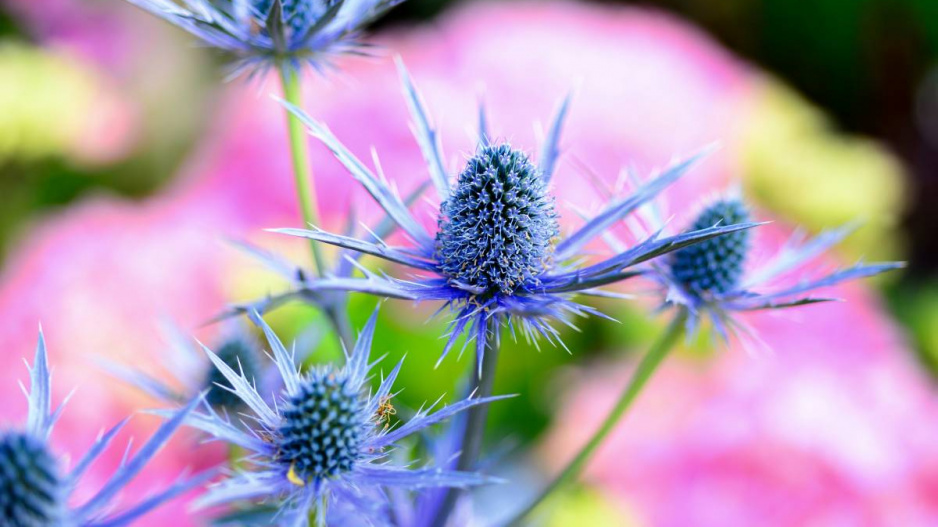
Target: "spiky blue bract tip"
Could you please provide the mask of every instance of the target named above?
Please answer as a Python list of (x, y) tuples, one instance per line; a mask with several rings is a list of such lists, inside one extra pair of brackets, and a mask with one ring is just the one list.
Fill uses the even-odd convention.
[(45, 443), (27, 434), (12, 432), (0, 434), (0, 521), (0, 525), (9, 525), (15, 527), (35, 526), (39, 527), (60, 525), (63, 519), (64, 499), (65, 493), (56, 460), (49, 451)]
[[(293, 35), (305, 35), (322, 15), (339, 0), (323, 0), (319, 1), (301, 0), (281, 0), (282, 12), (282, 19)], [(253, 7), (257, 12), (266, 17), (272, 8), (273, 0), (252, 0)]]
[[(253, 380), (260, 376), (262, 372), (258, 351), (252, 348), (249, 340), (236, 336), (227, 340), (217, 349), (216, 354), (223, 362), (235, 371), (241, 371), (247, 379)], [(235, 410), (243, 407), (243, 401), (236, 395), (230, 391), (231, 384), (217, 368), (209, 368), (205, 375), (204, 388), (208, 391), (204, 400), (216, 410)]]
[(360, 447), (365, 434), (365, 427), (370, 424), (364, 412), (366, 402), (357, 388), (343, 375), (338, 375), (330, 370), (314, 371), (298, 388), (297, 392), (289, 398), (283, 412), (283, 420), (279, 430), (280, 438), (277, 459), (294, 475), (305, 483), (321, 481), (351, 471), (360, 454)]
[(456, 186), (449, 198), (442, 203), (437, 242), (441, 268), (450, 279), (489, 293), (511, 294), (521, 285), (539, 275), (549, 261), (559, 229), (553, 198), (549, 196), (541, 174), (526, 154), (505, 144), (481, 146), (458, 177)]
[[(726, 293), (738, 285), (743, 273), (743, 267), (749, 248), (750, 230), (741, 230), (706, 240), (675, 252), (671, 264), (673, 278), (690, 291), (698, 293)], [(740, 199), (721, 199), (706, 207), (698, 216), (689, 230), (698, 230), (718, 226), (729, 226), (748, 222), (750, 218), (749, 210)]]

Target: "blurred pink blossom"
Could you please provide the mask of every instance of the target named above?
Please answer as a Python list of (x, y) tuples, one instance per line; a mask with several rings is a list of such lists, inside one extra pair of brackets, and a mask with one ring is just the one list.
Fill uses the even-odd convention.
[[(938, 398), (932, 385), (912, 361), (913, 353), (876, 300), (861, 284), (823, 292), (846, 301), (777, 312), (752, 313), (744, 320), (773, 352), (752, 354), (737, 341), (728, 350), (719, 344), (712, 357), (680, 355), (666, 363), (590, 465), (587, 479), (626, 502), (644, 524), (662, 526), (791, 525), (836, 526), (934, 525), (938, 518), (938, 432)], [(562, 397), (562, 408), (543, 451), (548, 464), (558, 468), (590, 436), (607, 413), (630, 375), (630, 367), (595, 367), (576, 373), (573, 392)], [(785, 241), (783, 229), (769, 226), (755, 233), (754, 253), (767, 253)], [(818, 266), (836, 265), (829, 259)], [(578, 427), (564, 426), (576, 419)]]

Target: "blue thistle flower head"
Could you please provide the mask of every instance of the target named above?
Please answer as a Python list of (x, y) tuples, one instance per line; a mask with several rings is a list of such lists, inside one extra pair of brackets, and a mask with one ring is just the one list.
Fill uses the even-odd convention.
[[(725, 293), (737, 287), (743, 274), (743, 267), (749, 248), (750, 231), (739, 231), (717, 238), (711, 239), (675, 252), (672, 257), (671, 272), (675, 280), (682, 284), (687, 290), (699, 293)], [(690, 227), (691, 231), (719, 225), (733, 225), (750, 222), (749, 211), (740, 199), (720, 199), (704, 209)]]
[(44, 442), (22, 432), (12, 431), (0, 434), (0, 516), (13, 526), (48, 525), (58, 525), (63, 518), (66, 489), (59, 473), (58, 463)]
[(418, 275), (405, 281), (378, 274), (358, 265), (364, 278), (341, 275), (310, 279), (311, 274), (293, 269), (284, 273), (296, 287), (286, 294), (227, 310), (227, 314), (275, 308), (291, 297), (314, 301), (331, 292), (361, 292), (381, 297), (423, 301), (439, 301), (456, 313), (440, 361), (450, 352), (461, 335), (468, 335), (466, 342), (475, 340), (477, 364), (480, 371), (487, 342), (497, 342), (500, 327), (508, 327), (536, 344), (539, 337), (562, 346), (554, 321), (573, 327), (572, 317), (603, 314), (572, 299), (575, 294), (611, 295), (600, 288), (635, 277), (633, 266), (701, 241), (753, 227), (748, 223), (707, 228), (665, 238), (654, 235), (619, 253), (590, 264), (584, 249), (620, 220), (632, 213), (686, 173), (702, 155), (675, 164), (630, 196), (613, 201), (566, 237), (560, 237), (555, 201), (548, 190), (557, 165), (561, 131), (568, 107), (568, 99), (560, 103), (536, 158), (506, 144), (491, 141), (484, 110), (480, 112), (478, 149), (453, 179), (446, 169), (439, 136), (431, 123), (420, 96), (403, 65), (399, 63), (405, 96), (412, 114), (417, 142), (428, 164), (428, 173), (441, 203), (436, 233), (431, 236), (410, 212), (408, 200), (402, 200), (384, 178), (373, 173), (322, 124), (315, 121), (297, 107), (284, 103), (336, 157), (387, 213), (389, 222), (401, 230), (414, 245), (407, 247), (392, 247), (372, 231), (363, 239), (311, 229), (278, 229), (274, 231), (339, 246), (353, 255), (367, 254), (414, 269)]
[(207, 405), (189, 421), (190, 425), (246, 450), (248, 468), (211, 488), (201, 501), (205, 507), (235, 502), (249, 506), (264, 503), (278, 503), (278, 509), (272, 523), (290, 525), (304, 522), (312, 504), (325, 499), (335, 511), (341, 503), (374, 513), (374, 504), (362, 502), (362, 496), (383, 496), (384, 486), (411, 488), (466, 486), (488, 483), (494, 480), (478, 474), (434, 468), (408, 468), (391, 464), (387, 455), (398, 442), (414, 433), (470, 407), (495, 401), (504, 397), (469, 398), (436, 410), (422, 409), (408, 421), (395, 428), (387, 422), (393, 384), (401, 367), (399, 362), (373, 393), (368, 387), (370, 350), (377, 318), (377, 310), (364, 328), (344, 367), (320, 366), (300, 374), (294, 356), (256, 312), (251, 313), (252, 320), (264, 330), (284, 387), (274, 405), (262, 398), (250, 380), (224, 363), (218, 356), (206, 348), (206, 353), (231, 386), (229, 391), (244, 402), (250, 417), (239, 426)]
[(116, 510), (113, 500), (162, 447), (182, 424), (200, 399), (195, 399), (180, 410), (169, 414), (169, 418), (133, 456), (128, 457), (109, 479), (84, 503), (71, 508), (71, 493), (79, 484), (84, 473), (109, 446), (128, 421), (123, 421), (102, 434), (70, 471), (66, 471), (63, 463), (53, 452), (49, 440), (52, 429), (63, 409), (62, 404), (53, 410), (51, 403), (51, 379), (44, 337), (40, 330), (36, 354), (30, 373), (27, 422), (24, 429), (0, 430), (0, 524), (13, 527), (50, 526), (129, 525), (159, 505), (203, 483), (211, 473), (207, 472), (192, 478), (182, 478), (164, 490), (146, 498), (124, 510)]
[(127, 0), (191, 33), (208, 45), (228, 52), (236, 58), (232, 71), (232, 77), (246, 70), (252, 75), (266, 72), (271, 66), (284, 67), (291, 71), (297, 71), (306, 64), (322, 71), (331, 55), (350, 52), (361, 52), (361, 45), (356, 40), (365, 25), (403, 0)]
[(282, 411), (283, 421), (278, 430), (281, 439), (276, 460), (287, 465), (298, 480), (308, 482), (325, 480), (351, 471), (360, 455), (362, 443), (374, 421), (374, 416), (367, 413), (367, 405), (359, 386), (354, 386), (343, 370), (337, 373), (328, 369), (314, 370), (298, 387), (297, 392), (288, 397)]
[[(860, 262), (852, 266), (835, 270), (815, 278), (800, 278), (794, 285), (780, 286), (778, 278), (788, 275), (805, 264), (816, 259), (853, 232), (855, 226), (847, 226), (821, 233), (814, 238), (806, 240), (798, 233), (770, 258), (754, 266), (749, 260), (753, 238), (759, 231), (740, 230), (675, 251), (665, 262), (653, 261), (642, 264), (638, 269), (642, 276), (658, 284), (663, 306), (677, 306), (686, 317), (686, 329), (690, 334), (707, 318), (724, 342), (735, 336), (747, 344), (763, 345), (737, 315), (741, 313), (772, 309), (783, 309), (830, 301), (836, 299), (817, 295), (817, 291), (852, 280), (873, 276), (905, 266), (902, 262), (866, 263)], [(751, 222), (752, 211), (736, 191), (713, 201), (703, 208), (687, 228), (692, 231), (710, 226), (730, 226)], [(670, 211), (663, 210), (655, 204), (648, 204), (644, 219), (651, 223), (641, 228), (662, 232), (668, 228), (662, 219), (670, 216)], [(622, 245), (613, 236), (607, 236), (607, 240), (614, 248)]]
[(517, 289), (535, 281), (548, 264), (554, 242), (560, 232), (553, 197), (548, 194), (544, 178), (525, 153), (511, 148), (508, 144), (482, 145), (459, 175), (451, 195), (441, 205), (437, 243), (441, 270), (454, 281), (488, 292), (511, 294)]

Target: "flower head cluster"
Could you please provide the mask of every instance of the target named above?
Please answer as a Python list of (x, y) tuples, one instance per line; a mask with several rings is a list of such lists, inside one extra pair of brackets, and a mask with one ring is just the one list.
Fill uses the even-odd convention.
[(285, 67), (297, 71), (307, 64), (320, 70), (331, 54), (354, 51), (360, 46), (355, 42), (363, 26), (403, 0), (127, 0), (193, 34), (209, 45), (232, 53), (237, 58), (233, 70), (233, 76), (247, 70), (252, 74), (264, 72), (272, 66)]
[[(776, 279), (817, 258), (852, 232), (851, 226), (822, 233), (814, 239), (800, 242), (794, 239), (758, 268), (750, 269), (752, 232), (740, 231), (676, 251), (668, 258), (643, 265), (643, 276), (658, 284), (664, 305), (676, 305), (686, 310), (688, 330), (695, 330), (702, 318), (708, 318), (722, 337), (749, 335), (750, 331), (734, 314), (743, 312), (794, 307), (834, 300), (812, 294), (817, 290), (851, 280), (872, 276), (904, 266), (899, 262), (866, 264), (861, 262), (847, 268), (834, 270), (816, 278), (800, 280), (793, 285), (771, 288)], [(740, 197), (728, 195), (713, 200), (698, 213), (688, 229), (693, 230), (704, 226), (733, 225), (750, 221), (750, 210)], [(661, 210), (646, 210), (648, 224), (639, 231), (663, 229)], [(621, 245), (610, 237), (614, 248)]]
[[(430, 236), (384, 179), (376, 176), (337, 140), (324, 125), (311, 119), (296, 107), (287, 105), (309, 128), (311, 134), (325, 144), (414, 244), (409, 248), (390, 247), (379, 237), (363, 240), (312, 229), (276, 229), (280, 232), (330, 244), (361, 254), (368, 254), (415, 269), (420, 275), (407, 282), (379, 275), (360, 267), (365, 278), (333, 277), (295, 282), (297, 290), (285, 294), (292, 297), (319, 294), (325, 291), (357, 291), (390, 298), (442, 301), (457, 312), (441, 357), (445, 357), (461, 334), (468, 333), (475, 342), (480, 369), (488, 335), (497, 337), (501, 324), (520, 329), (529, 341), (542, 337), (562, 346), (552, 320), (572, 325), (571, 316), (600, 313), (571, 300), (572, 294), (605, 294), (600, 287), (633, 277), (632, 266), (701, 241), (750, 228), (752, 224), (714, 226), (665, 238), (653, 235), (630, 248), (592, 265), (582, 265), (583, 249), (613, 225), (682, 176), (700, 156), (676, 164), (630, 196), (615, 201), (567, 237), (560, 240), (554, 201), (547, 190), (559, 155), (559, 138), (568, 102), (561, 103), (536, 164), (526, 153), (505, 143), (493, 144), (484, 128), (485, 119), (483, 114), (478, 148), (451, 188), (436, 130), (432, 128), (420, 98), (405, 69), (401, 66), (405, 95), (414, 118), (416, 137), (429, 166), (430, 177), (441, 201), (437, 234)], [(268, 299), (242, 309), (275, 307), (280, 301)]]
[(16, 527), (46, 526), (55, 527), (110, 525), (116, 526), (129, 525), (154, 508), (204, 482), (206, 475), (181, 479), (166, 489), (142, 500), (126, 510), (114, 510), (113, 499), (145, 466), (182, 424), (200, 399), (195, 399), (179, 411), (175, 412), (133, 456), (129, 457), (90, 499), (75, 507), (70, 506), (71, 494), (90, 465), (104, 452), (128, 420), (123, 421), (103, 434), (70, 471), (65, 471), (64, 462), (54, 454), (49, 443), (49, 435), (62, 410), (62, 405), (53, 410), (51, 404), (51, 378), (43, 335), (41, 331), (34, 362), (30, 370), (30, 389), (28, 395), (28, 413), (26, 426), (20, 430), (13, 429), (0, 431), (0, 520), (0, 525)]
[(469, 398), (434, 411), (425, 408), (399, 427), (391, 427), (387, 421), (392, 387), (401, 366), (400, 362), (372, 393), (366, 388), (370, 369), (369, 356), (376, 320), (377, 310), (363, 330), (344, 368), (320, 366), (301, 374), (295, 365), (293, 356), (256, 312), (251, 317), (263, 330), (271, 347), (275, 363), (282, 377), (284, 387), (275, 405), (268, 404), (245, 375), (235, 371), (207, 348), (206, 353), (231, 386), (230, 392), (241, 399), (250, 411), (249, 420), (237, 426), (207, 406), (205, 413), (195, 413), (190, 419), (191, 425), (246, 450), (249, 468), (212, 487), (201, 501), (205, 505), (249, 502), (278, 504), (275, 523), (290, 525), (305, 521), (310, 507), (326, 498), (332, 509), (337, 502), (361, 507), (385, 486), (412, 488), (476, 485), (492, 481), (482, 475), (434, 468), (401, 468), (389, 463), (389, 455), (397, 441), (472, 406), (488, 403), (503, 397)]

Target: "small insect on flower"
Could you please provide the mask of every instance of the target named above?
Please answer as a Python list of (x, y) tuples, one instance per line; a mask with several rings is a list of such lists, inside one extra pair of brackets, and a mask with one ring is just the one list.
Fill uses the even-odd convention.
[[(308, 126), (310, 133), (328, 147), (414, 244), (410, 247), (390, 247), (380, 237), (364, 240), (312, 229), (277, 229), (273, 231), (335, 245), (355, 253), (372, 255), (414, 269), (418, 276), (405, 281), (379, 275), (359, 266), (365, 278), (327, 277), (293, 284), (297, 288), (284, 296), (304, 298), (328, 291), (355, 291), (379, 296), (419, 301), (439, 301), (456, 312), (440, 360), (448, 354), (462, 333), (475, 340), (477, 362), (480, 372), (487, 341), (497, 340), (501, 326), (520, 330), (529, 342), (542, 338), (560, 346), (559, 331), (551, 325), (554, 320), (573, 327), (572, 317), (601, 313), (572, 299), (575, 294), (609, 296), (600, 288), (635, 277), (633, 266), (692, 244), (753, 227), (750, 223), (727, 226), (714, 226), (665, 238), (653, 235), (611, 257), (586, 265), (585, 247), (618, 221), (658, 194), (690, 169), (700, 156), (677, 163), (630, 196), (613, 202), (568, 236), (561, 238), (555, 201), (548, 188), (559, 156), (559, 139), (568, 104), (566, 99), (559, 107), (537, 160), (512, 144), (492, 142), (481, 115), (479, 145), (453, 182), (445, 169), (439, 140), (407, 71), (400, 65), (405, 97), (413, 115), (416, 138), (428, 164), (428, 171), (441, 203), (435, 236), (428, 233), (383, 178), (378, 177), (341, 144), (326, 126), (311, 119), (300, 108), (284, 104)], [(269, 299), (239, 309), (269, 308), (283, 303)]]
[(207, 479), (209, 472), (192, 478), (181, 478), (164, 490), (146, 498), (124, 510), (117, 510), (112, 500), (146, 465), (180, 426), (199, 401), (195, 399), (170, 417), (136, 453), (128, 458), (103, 485), (97, 484), (99, 490), (80, 505), (71, 506), (73, 493), (87, 469), (107, 448), (128, 420), (123, 421), (101, 435), (70, 471), (65, 471), (65, 461), (54, 455), (49, 436), (63, 409), (64, 403), (53, 410), (51, 404), (51, 379), (44, 338), (40, 330), (38, 346), (30, 373), (27, 422), (24, 428), (0, 431), (0, 525), (14, 527), (48, 526), (57, 527), (110, 525), (117, 526), (129, 525), (156, 507), (201, 484)]
[[(648, 263), (642, 275), (656, 283), (664, 306), (673, 305), (687, 311), (687, 331), (694, 331), (704, 317), (710, 320), (721, 337), (727, 341), (731, 336), (756, 338), (754, 334), (735, 314), (760, 310), (789, 308), (834, 300), (826, 297), (812, 296), (812, 292), (850, 280), (868, 277), (902, 267), (900, 261), (870, 264), (859, 263), (848, 268), (835, 270), (817, 278), (800, 280), (793, 286), (780, 286), (775, 291), (763, 292), (775, 279), (817, 258), (852, 232), (853, 228), (849, 227), (825, 232), (813, 239), (800, 243), (793, 241), (782, 248), (764, 264), (747, 272), (753, 244), (752, 237), (758, 232), (740, 231), (676, 251), (668, 259)], [(709, 226), (738, 224), (750, 221), (751, 211), (740, 197), (727, 195), (714, 200), (702, 208), (689, 227), (691, 231)], [(649, 210), (645, 218), (651, 224), (640, 228), (641, 232), (662, 227), (657, 219), (663, 217), (661, 211)], [(615, 248), (620, 244), (613, 239), (607, 238)]]
[(387, 430), (390, 425), (390, 421), (392, 416), (396, 415), (397, 411), (390, 401), (390, 397), (386, 396), (380, 401), (375, 415), (378, 423), (384, 423), (384, 429)]
[(321, 515), (326, 510), (340, 510), (339, 503), (371, 510), (374, 504), (365, 504), (369, 496), (382, 496), (384, 486), (411, 488), (436, 487), (461, 487), (492, 482), (491, 478), (475, 473), (444, 470), (435, 467), (411, 468), (391, 464), (388, 453), (399, 440), (470, 407), (498, 400), (505, 397), (469, 398), (434, 411), (423, 409), (405, 423), (395, 428), (386, 421), (396, 411), (390, 402), (392, 386), (401, 367), (399, 362), (373, 394), (367, 387), (370, 368), (369, 357), (377, 316), (377, 309), (364, 328), (344, 367), (322, 366), (312, 368), (301, 374), (297, 369), (294, 356), (255, 311), (250, 317), (264, 331), (283, 382), (283, 389), (274, 405), (268, 404), (244, 375), (232, 369), (210, 350), (204, 349), (211, 360), (230, 384), (230, 392), (243, 400), (250, 413), (239, 427), (207, 406), (204, 412), (196, 412), (188, 419), (191, 425), (245, 450), (244, 469), (210, 489), (201, 501), (202, 505), (211, 506), (229, 503), (276, 503), (279, 511), (272, 522), (285, 525), (304, 524), (312, 505), (325, 501), (328, 507), (316, 507)]
[(308, 65), (320, 70), (327, 66), (330, 56), (343, 53), (362, 53), (365, 46), (357, 41), (364, 26), (404, 0), (127, 0), (191, 33), (208, 45), (231, 53), (236, 59), (232, 69), (232, 78), (245, 71), (252, 75), (262, 74), (272, 67), (284, 67), (295, 72)]

